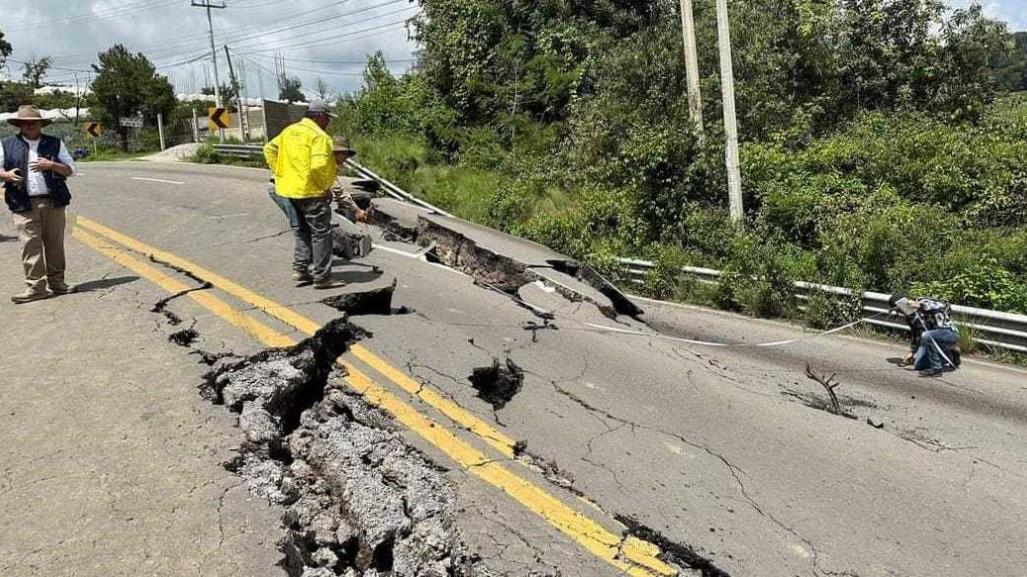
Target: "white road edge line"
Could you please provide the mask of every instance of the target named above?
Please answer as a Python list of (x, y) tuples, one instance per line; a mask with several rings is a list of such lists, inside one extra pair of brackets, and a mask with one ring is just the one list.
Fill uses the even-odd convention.
[(179, 185), (184, 185), (185, 182), (166, 180), (149, 178), (139, 177), (131, 177), (132, 180), (152, 182)]

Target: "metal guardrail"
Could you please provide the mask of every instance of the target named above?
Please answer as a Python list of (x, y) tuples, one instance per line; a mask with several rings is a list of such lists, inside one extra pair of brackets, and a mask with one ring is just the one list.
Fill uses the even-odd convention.
[[(952, 311), (956, 322), (963, 326), (971, 327), (978, 336), (976, 341), (991, 348), (1027, 353), (1027, 315), (1022, 315), (954, 305)], [(890, 295), (873, 292), (863, 292), (861, 300), (866, 322), (871, 325), (900, 330), (908, 330), (908, 325), (888, 318)], [(363, 178), (377, 181), (388, 196), (446, 216), (450, 214), (418, 198), (353, 160), (348, 160), (347, 165)], [(797, 298), (805, 302), (816, 292), (850, 297), (855, 294), (849, 289), (799, 281), (794, 283)], [(648, 274), (656, 266), (652, 262), (636, 259), (620, 258), (619, 262), (625, 269), (631, 282), (639, 286), (643, 285)], [(262, 147), (258, 145), (243, 145), (217, 144), (213, 146), (219, 154), (250, 159), (263, 157)], [(705, 284), (717, 284), (723, 272), (712, 269), (697, 267), (683, 267), (682, 273), (690, 275)]]
[[(412, 204), (433, 212), (446, 216), (452, 216), (451, 214), (405, 191), (396, 185), (353, 160), (347, 160), (346, 165), (363, 178), (376, 181), (388, 195), (398, 200)], [(252, 145), (214, 144), (214, 150), (219, 154), (238, 158), (255, 159), (263, 159), (263, 148), (259, 145)]]
[(377, 181), (388, 195), (396, 199), (413, 204), (422, 208), (439, 214), (444, 216), (451, 217), (451, 214), (439, 208), (408, 193), (389, 181), (351, 159), (346, 161), (346, 165), (352, 169), (363, 178)]
[(248, 159), (263, 159), (263, 147), (259, 145), (235, 144), (213, 144), (214, 150), (220, 155)]
[[(990, 348), (1027, 353), (1027, 315), (1014, 314), (962, 306), (952, 305), (953, 319), (962, 326), (972, 327), (978, 342)], [(889, 301), (891, 295), (874, 292), (863, 292), (861, 302), (865, 321), (871, 325), (908, 331), (909, 327), (903, 322), (890, 319), (887, 314), (891, 308)], [(794, 283), (796, 298), (806, 302), (814, 293), (852, 297), (855, 293), (849, 289), (798, 281)], [(639, 286), (643, 285), (649, 272), (655, 268), (655, 264), (644, 260), (621, 258), (618, 262), (624, 267), (632, 283)], [(717, 270), (695, 267), (683, 267), (682, 273), (696, 278), (700, 283), (717, 284), (723, 273)]]

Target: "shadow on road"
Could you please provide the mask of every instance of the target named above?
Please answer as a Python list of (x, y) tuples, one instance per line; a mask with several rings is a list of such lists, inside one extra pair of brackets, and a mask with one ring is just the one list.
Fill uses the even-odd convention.
[(380, 278), (384, 274), (380, 271), (367, 270), (363, 271), (337, 271), (333, 273), (333, 279), (342, 281), (348, 284), (370, 283)]
[(140, 280), (138, 276), (127, 276), (125, 277), (120, 277), (96, 280), (97, 281), (89, 281), (76, 285), (77, 292), (81, 293), (101, 291)]

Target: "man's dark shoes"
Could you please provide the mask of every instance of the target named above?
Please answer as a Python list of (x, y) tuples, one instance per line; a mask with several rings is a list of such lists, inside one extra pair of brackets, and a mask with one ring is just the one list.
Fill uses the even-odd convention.
[(308, 272), (300, 271), (294, 271), (292, 275), (292, 279), (299, 285), (306, 285), (314, 283), (314, 279), (312, 275)]
[(65, 295), (72, 294), (77, 292), (77, 287), (73, 285), (63, 284), (59, 285), (49, 284), (49, 290), (55, 295)]
[(921, 377), (930, 378), (937, 377), (943, 374), (943, 371), (940, 369), (933, 368), (922, 371), (919, 373)]
[(346, 286), (346, 282), (331, 280), (327, 280), (323, 281), (316, 281), (312, 287), (316, 290), (330, 290), (334, 289), (343, 288)]
[(11, 301), (16, 304), (23, 304), (46, 299), (53, 295), (48, 292), (41, 292), (26, 290), (25, 292), (12, 296)]

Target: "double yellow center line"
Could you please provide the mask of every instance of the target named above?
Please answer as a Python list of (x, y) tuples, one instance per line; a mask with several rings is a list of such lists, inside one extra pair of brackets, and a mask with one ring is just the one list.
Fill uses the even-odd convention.
[[(440, 450), (470, 474), (501, 490), (519, 504), (534, 513), (597, 557), (632, 577), (674, 576), (678, 571), (659, 559), (660, 551), (654, 544), (631, 537), (623, 537), (610, 531), (596, 521), (573, 509), (535, 484), (511, 471), (502, 461), (491, 458), (383, 387), (366, 374), (340, 358), (337, 363), (347, 371), (346, 383), (371, 403), (387, 411), (398, 421)], [(131, 254), (135, 252), (185, 271), (308, 336), (315, 334), (321, 327), (311, 319), (179, 256), (153, 247), (80, 215), (75, 222), (74, 236), (84, 244), (173, 294), (181, 293), (192, 288)], [(393, 384), (438, 411), (458, 426), (474, 434), (502, 455), (507, 462), (513, 462), (515, 441), (447, 398), (419, 383), (360, 344), (349, 349), (355, 357)], [(271, 347), (295, 346), (295, 340), (237, 309), (210, 292), (196, 291), (186, 295), (214, 314)]]

